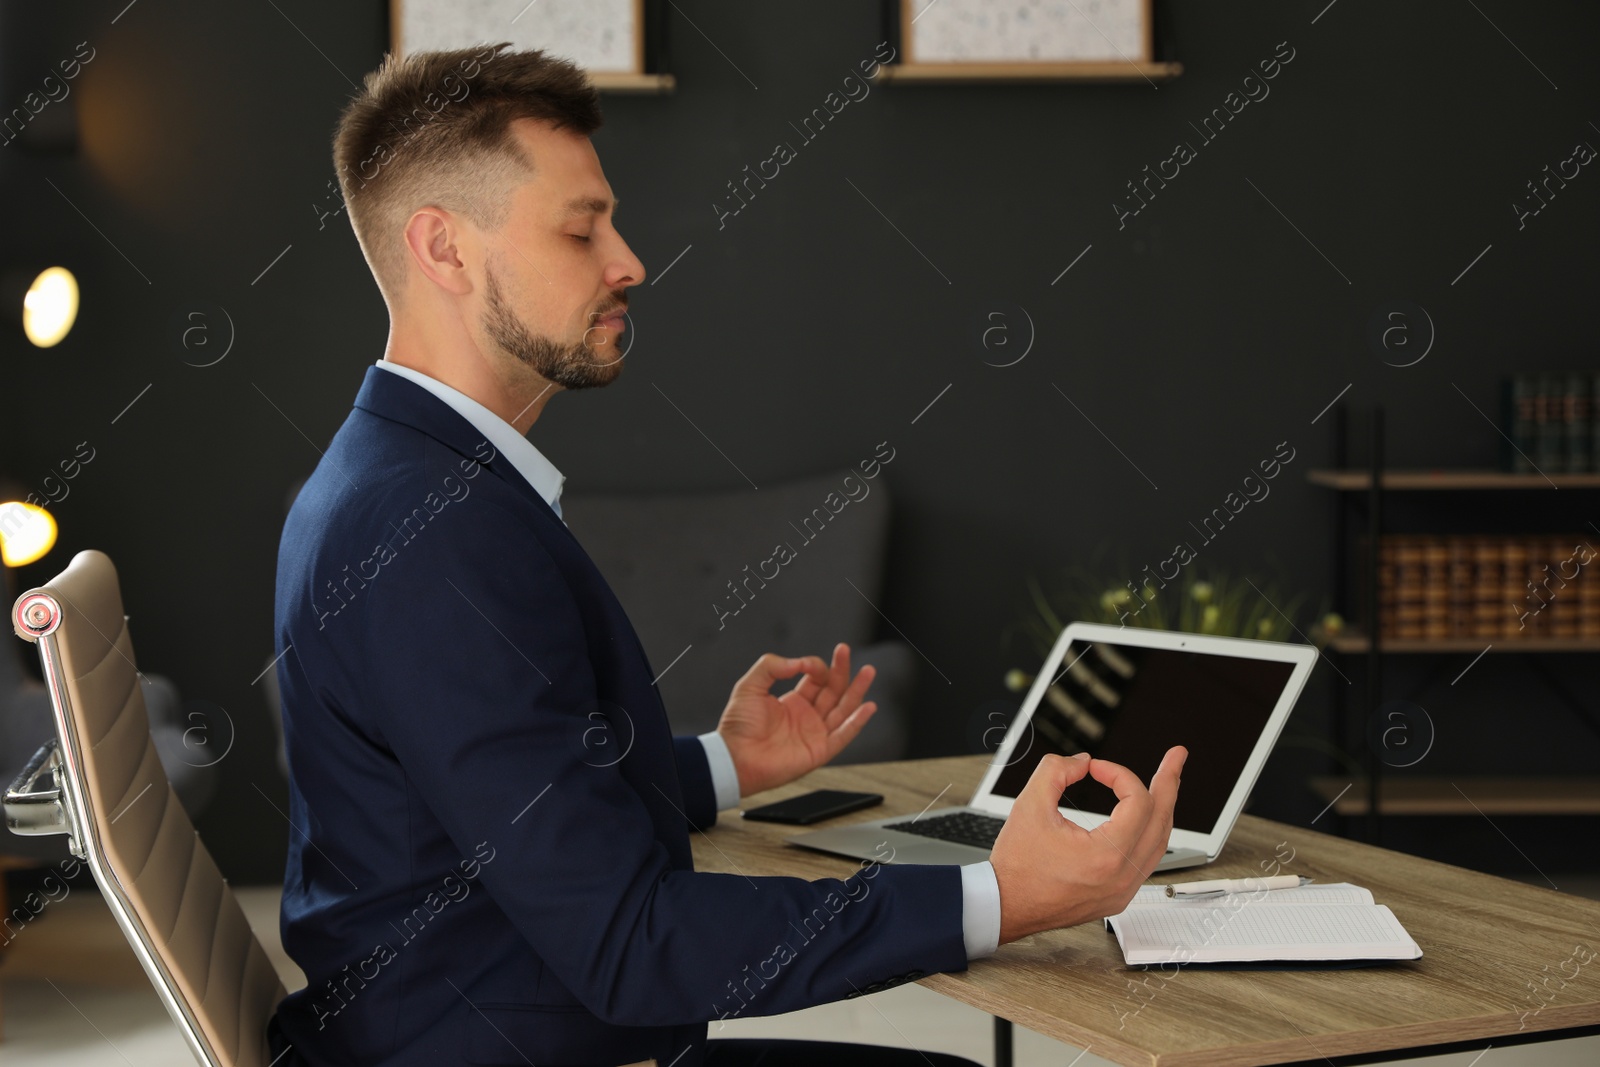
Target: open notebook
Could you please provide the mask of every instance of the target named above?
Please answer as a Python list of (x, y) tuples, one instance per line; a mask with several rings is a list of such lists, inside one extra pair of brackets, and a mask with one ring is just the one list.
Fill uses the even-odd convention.
[(1422, 952), (1387, 906), (1375, 904), (1370, 891), (1346, 882), (1250, 893), (1228, 894), (1196, 900), (1168, 899), (1163, 885), (1142, 886), (1126, 910), (1104, 921), (1115, 934), (1128, 965), (1281, 961), (1401, 960), (1421, 958)]

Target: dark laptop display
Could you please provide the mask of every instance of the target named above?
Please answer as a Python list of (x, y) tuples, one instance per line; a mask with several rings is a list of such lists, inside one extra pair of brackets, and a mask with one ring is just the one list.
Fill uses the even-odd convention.
[[(1095, 642), (1071, 643), (1061, 666), (1053, 667), (1053, 679), (993, 787), (994, 794), (1015, 799), (1045, 753), (1069, 755), (1081, 751), (1127, 766), (1147, 782), (1169, 746), (1181, 744), (1189, 751), (1174, 817), (1175, 827), (1206, 833), (1215, 826), (1295, 668), (1287, 662)], [(1060, 806), (1107, 816), (1117, 800), (1104, 786), (1087, 778), (1065, 790)]]

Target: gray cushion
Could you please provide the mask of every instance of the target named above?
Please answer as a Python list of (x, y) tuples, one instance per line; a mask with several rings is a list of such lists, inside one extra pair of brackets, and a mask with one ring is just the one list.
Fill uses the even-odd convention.
[(835, 642), (846, 641), (852, 648), (852, 668), (871, 661), (879, 670), (868, 696), (881, 704), (872, 722), (840, 760), (891, 759), (903, 754), (906, 711), (915, 665), (914, 656), (898, 642), (868, 649), (876, 632), (891, 508), (883, 476), (867, 480), (856, 472), (842, 471), (784, 484), (720, 493), (641, 496), (562, 494), (563, 515), (622, 602), (647, 651), (676, 733), (700, 733), (714, 728), (735, 681), (765, 652), (830, 657)]

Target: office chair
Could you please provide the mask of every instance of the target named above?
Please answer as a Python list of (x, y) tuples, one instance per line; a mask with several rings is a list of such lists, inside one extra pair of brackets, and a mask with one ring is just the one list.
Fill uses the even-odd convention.
[(83, 550), (54, 581), (20, 595), (11, 613), (17, 635), (38, 646), (58, 736), (35, 754), (4, 796), (5, 821), (13, 833), (29, 836), (65, 834), (73, 854), (87, 863), (117, 922), (196, 1059), (208, 1067), (269, 1067), (265, 1025), (286, 990), (168, 782), (151, 736), (115, 568), (104, 553)]

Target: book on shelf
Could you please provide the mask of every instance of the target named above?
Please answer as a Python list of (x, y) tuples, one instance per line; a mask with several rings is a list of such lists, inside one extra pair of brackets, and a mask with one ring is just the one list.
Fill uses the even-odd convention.
[(1503, 383), (1503, 402), (1505, 427), (1502, 468), (1511, 473), (1584, 473), (1600, 471), (1600, 373), (1585, 371), (1561, 372), (1522, 372), (1508, 376)]
[(1107, 918), (1104, 925), (1115, 934), (1128, 966), (1158, 966), (1203, 963), (1375, 960), (1410, 960), (1422, 957), (1422, 951), (1387, 906), (1375, 903), (1370, 890), (1347, 883), (1309, 884), (1295, 888), (1226, 894), (1190, 899), (1166, 897), (1164, 885), (1143, 885), (1125, 911)]
[(1385, 640), (1437, 640), (1468, 637), (1491, 640), (1600, 639), (1600, 574), (1595, 573), (1600, 539), (1581, 534), (1521, 536), (1439, 535), (1394, 534), (1380, 538), (1378, 558), (1379, 634)]

